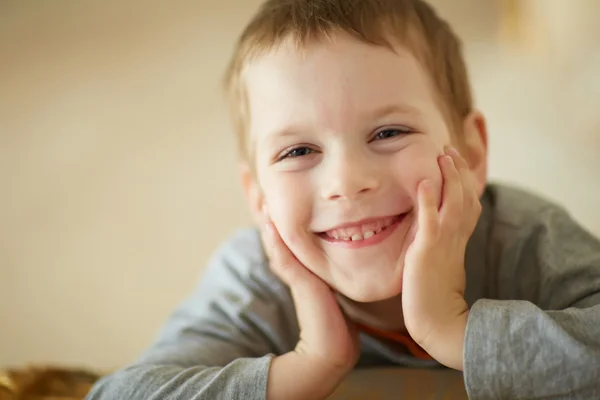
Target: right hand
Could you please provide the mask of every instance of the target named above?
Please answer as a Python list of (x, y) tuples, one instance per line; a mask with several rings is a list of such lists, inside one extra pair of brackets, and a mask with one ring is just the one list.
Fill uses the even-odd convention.
[(286, 284), (290, 287), (295, 306), (300, 329), (300, 339), (293, 351), (315, 368), (321, 368), (341, 380), (354, 366), (358, 359), (360, 351), (357, 328), (344, 314), (339, 306), (332, 290), (327, 284), (299, 262), (281, 238), (276, 228), (265, 210), (263, 226), (261, 230), (263, 243), (270, 262), (271, 270)]

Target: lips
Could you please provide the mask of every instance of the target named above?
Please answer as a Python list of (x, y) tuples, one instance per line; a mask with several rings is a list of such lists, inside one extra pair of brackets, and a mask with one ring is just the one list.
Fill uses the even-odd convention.
[(340, 228), (329, 230), (319, 234), (325, 238), (342, 241), (360, 241), (368, 239), (381, 233), (391, 226), (405, 214), (400, 215), (373, 219), (364, 222), (345, 226)]

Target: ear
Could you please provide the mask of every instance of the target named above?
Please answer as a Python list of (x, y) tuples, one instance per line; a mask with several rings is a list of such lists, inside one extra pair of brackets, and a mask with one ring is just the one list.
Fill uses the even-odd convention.
[(462, 154), (468, 164), (476, 179), (479, 195), (481, 196), (486, 188), (487, 179), (488, 136), (485, 118), (481, 112), (474, 110), (464, 119), (463, 130), (463, 143)]
[(264, 203), (264, 198), (262, 192), (251, 167), (245, 161), (240, 163), (239, 169), (242, 186), (248, 202), (253, 220), (256, 224), (260, 226), (262, 219), (262, 211)]

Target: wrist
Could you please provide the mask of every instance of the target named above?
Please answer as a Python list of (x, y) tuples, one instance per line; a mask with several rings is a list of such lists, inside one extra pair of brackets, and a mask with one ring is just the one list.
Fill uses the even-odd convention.
[(463, 356), (465, 335), (469, 312), (468, 307), (464, 312), (458, 315), (448, 323), (438, 329), (428, 338), (427, 343), (420, 344), (429, 354), (442, 364), (448, 367), (456, 370), (463, 371)]
[(313, 357), (296, 351), (292, 351), (281, 356), (275, 357), (271, 363), (267, 385), (267, 400), (274, 400), (282, 399), (291, 400), (297, 399), (305, 400), (320, 400), (325, 399), (332, 393), (351, 370), (353, 365), (336, 365), (325, 362), (323, 358)]
[(335, 352), (323, 350), (322, 352), (316, 351), (311, 351), (311, 346), (301, 339), (297, 344), (293, 352), (298, 359), (303, 360), (302, 362), (315, 368), (319, 371), (327, 372), (330, 376), (342, 379), (351, 371), (358, 360), (359, 352), (357, 347), (352, 347), (344, 349)]

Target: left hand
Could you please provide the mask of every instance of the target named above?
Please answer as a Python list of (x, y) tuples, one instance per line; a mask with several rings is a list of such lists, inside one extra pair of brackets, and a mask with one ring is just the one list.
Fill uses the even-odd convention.
[(463, 370), (462, 359), (464, 337), (469, 309), (464, 297), (466, 281), (464, 263), (467, 242), (473, 232), (481, 212), (481, 205), (473, 176), (465, 160), (453, 149), (447, 149), (446, 154), (438, 158), (443, 180), (441, 204), (438, 208), (433, 186), (429, 181), (420, 182), (418, 189), (418, 229), (414, 240), (407, 251), (403, 276), (402, 303), (405, 325), (410, 335), (421, 347), (442, 364), (455, 369)]

